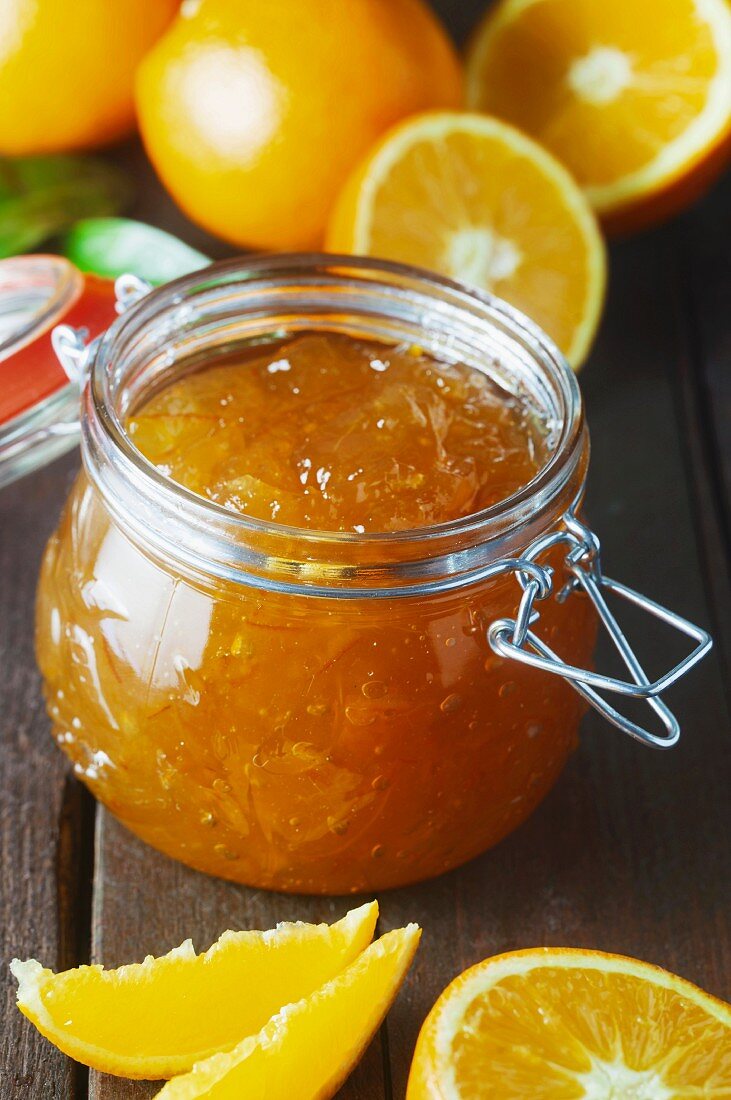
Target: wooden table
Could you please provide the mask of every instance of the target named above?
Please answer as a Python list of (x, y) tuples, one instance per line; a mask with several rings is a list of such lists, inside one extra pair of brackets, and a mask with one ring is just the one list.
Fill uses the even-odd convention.
[[(609, 572), (712, 629), (717, 642), (713, 655), (671, 694), (684, 727), (681, 745), (669, 753), (651, 752), (588, 715), (580, 747), (553, 793), (528, 823), (491, 853), (431, 883), (381, 895), (383, 930), (416, 919), (426, 930), (416, 964), (379, 1037), (340, 1094), (343, 1100), (402, 1099), (416, 1032), (439, 991), (463, 968), (493, 953), (538, 944), (579, 945), (631, 954), (671, 968), (723, 997), (731, 997), (731, 773), (728, 701), (731, 607), (728, 560), (731, 489), (731, 178), (701, 205), (662, 230), (613, 246), (609, 302), (596, 348), (581, 377), (593, 438), (589, 507)], [(17, 1012), (7, 963), (12, 956), (35, 956), (54, 969), (102, 959), (108, 967), (165, 951), (189, 936), (203, 949), (225, 928), (268, 927), (280, 919), (335, 919), (349, 907), (345, 899), (309, 899), (274, 895), (213, 880), (158, 855), (127, 834), (78, 784), (49, 736), (32, 644), (33, 597), (40, 556), (79, 461), (75, 454), (0, 493), (0, 841), (2, 846), (0, 1092), (4, 1099), (130, 1100), (154, 1095), (156, 1086), (91, 1075), (51, 1048)], [(152, 180), (136, 145), (118, 153), (144, 179), (137, 215), (166, 226), (205, 250), (226, 254), (176, 213)], [(651, 630), (642, 641), (658, 667), (674, 658), (676, 646)], [(474, 4), (442, 3), (458, 35), (472, 22)]]

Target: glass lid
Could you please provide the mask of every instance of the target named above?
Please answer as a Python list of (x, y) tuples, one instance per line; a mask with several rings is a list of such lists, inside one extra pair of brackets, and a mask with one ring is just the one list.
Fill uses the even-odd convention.
[(78, 439), (79, 386), (68, 378), (53, 349), (51, 335), (55, 325), (62, 323), (85, 328), (91, 339), (103, 332), (115, 318), (114, 282), (83, 274), (67, 260), (53, 255), (17, 256), (0, 261), (0, 487), (57, 457), (75, 445)]

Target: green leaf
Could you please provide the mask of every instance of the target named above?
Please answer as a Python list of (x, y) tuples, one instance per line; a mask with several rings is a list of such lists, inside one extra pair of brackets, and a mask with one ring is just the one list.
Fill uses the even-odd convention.
[(132, 188), (126, 175), (114, 165), (98, 159), (82, 156), (38, 156), (18, 158), (0, 157), (0, 258), (31, 251), (48, 238), (57, 235), (82, 217), (116, 214), (131, 200)]
[(90, 218), (79, 222), (64, 234), (60, 244), (60, 251), (81, 270), (112, 278), (124, 273), (132, 273), (154, 284), (159, 284), (209, 265), (210, 258), (190, 247), (172, 235), (146, 224), (123, 218)]

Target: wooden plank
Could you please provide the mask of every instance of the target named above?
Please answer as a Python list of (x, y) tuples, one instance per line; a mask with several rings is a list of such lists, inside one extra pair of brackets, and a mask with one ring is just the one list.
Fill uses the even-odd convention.
[[(712, 657), (672, 694), (685, 729), (680, 746), (667, 754), (651, 752), (587, 715), (581, 745), (560, 783), (535, 816), (496, 850), (436, 882), (383, 897), (384, 925), (417, 918), (425, 924), (425, 942), (404, 994), (388, 1020), (394, 1096), (403, 1096), (412, 1050), (421, 1021), (445, 984), (466, 966), (496, 952), (542, 944), (586, 946), (635, 955), (675, 970), (722, 997), (731, 995), (731, 937), (727, 916), (731, 902), (731, 770), (728, 751), (729, 724), (718, 661)], [(709, 622), (680, 437), (699, 426), (679, 418), (673, 390), (678, 354), (673, 276), (673, 230), (651, 234), (613, 248), (611, 292), (599, 342), (581, 377), (594, 441), (589, 500), (590, 519), (602, 537), (607, 570), (703, 624)], [(660, 636), (651, 647), (653, 664), (674, 659), (678, 651)]]
[(691, 350), (698, 369), (698, 381), (707, 419), (707, 443), (712, 455), (724, 510), (723, 518), (727, 542), (731, 540), (731, 379), (731, 325), (729, 321), (731, 295), (731, 257), (728, 246), (731, 235), (731, 175), (727, 174), (704, 203), (690, 211), (678, 226), (678, 236), (681, 240), (685, 271), (685, 289), (691, 314)]
[[(296, 898), (247, 889), (204, 876), (177, 864), (139, 843), (100, 806), (97, 826), (92, 941), (92, 959), (110, 966), (140, 959), (147, 953), (161, 954), (190, 936), (200, 950), (215, 940), (227, 928), (266, 928), (286, 919), (333, 921), (360, 900)], [(116, 151), (115, 156), (138, 180), (139, 196), (133, 215), (177, 234), (208, 255), (218, 258), (230, 254), (231, 250), (190, 224), (160, 188), (137, 143), (132, 142)], [(339, 1095), (342, 1100), (374, 1100), (387, 1096), (381, 1038), (377, 1038)], [(94, 1100), (140, 1100), (154, 1095), (157, 1087), (149, 1083), (134, 1083), (91, 1072), (88, 1095)]]
[[(92, 959), (114, 966), (149, 953), (161, 953), (190, 935), (199, 948), (206, 946), (226, 927), (268, 927), (282, 919), (333, 920), (345, 912), (351, 902), (304, 898), (289, 898), (241, 888), (202, 876), (155, 853), (130, 836), (103, 808), (98, 810), (92, 941)], [(230, 248), (197, 229), (178, 211), (157, 184), (149, 165), (136, 142), (127, 144), (114, 155), (132, 173), (140, 186), (135, 216), (168, 229), (215, 259), (230, 254)], [(376, 1040), (339, 1095), (345, 1100), (374, 1100), (391, 1095), (388, 1066), (384, 1071), (384, 1039)], [(155, 1094), (156, 1086), (146, 1083), (131, 1083), (95, 1073), (90, 1074), (89, 1096), (94, 1100), (141, 1100)], [(442, 0), (434, 5), (459, 40), (474, 22), (478, 4), (463, 4), (456, 0)], [(129, 905), (129, 897), (137, 897), (137, 905)]]
[[(289, 897), (240, 887), (197, 873), (151, 850), (133, 837), (103, 809), (98, 818), (93, 934), (93, 959), (111, 966), (143, 958), (146, 953), (161, 954), (191, 936), (198, 950), (208, 947), (226, 928), (267, 928), (282, 920), (335, 921), (363, 899), (338, 899)], [(374, 1100), (385, 1095), (381, 1045), (377, 1038), (339, 1096), (344, 1100)], [(89, 1094), (92, 1100), (144, 1100), (154, 1095), (159, 1085), (129, 1082), (92, 1073)]]
[(33, 611), (35, 586), (41, 553), (65, 496), (76, 459), (72, 457), (0, 493), (0, 786), (0, 836), (2, 876), (0, 898), (0, 979), (3, 991), (2, 1022), (0, 1026), (0, 1095), (17, 1100), (85, 1096), (84, 1074), (46, 1042), (15, 1009), (15, 984), (7, 971), (10, 958), (36, 956), (47, 966), (66, 967), (85, 961), (84, 932), (86, 925), (82, 879), (89, 874), (84, 864), (83, 830), (89, 820), (90, 797), (70, 775), (64, 760), (50, 737), (33, 655)]
[(675, 232), (682, 264), (677, 287), (678, 314), (689, 319), (679, 344), (678, 399), (681, 410), (689, 410), (701, 428), (685, 439), (687, 463), (696, 488), (696, 523), (699, 531), (714, 631), (724, 667), (727, 696), (731, 707), (731, 498), (731, 330), (728, 305), (731, 300), (731, 264), (727, 244), (731, 230), (731, 176), (727, 175), (703, 204), (691, 210), (678, 224)]

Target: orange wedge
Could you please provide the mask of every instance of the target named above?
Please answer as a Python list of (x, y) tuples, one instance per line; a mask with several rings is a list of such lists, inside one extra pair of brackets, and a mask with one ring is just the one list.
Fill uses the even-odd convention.
[(12, 962), (11, 969), (19, 983), (18, 1006), (44, 1036), (72, 1058), (101, 1071), (131, 1078), (158, 1079), (183, 1073), (214, 1052), (231, 1049), (245, 1036), (255, 1034), (280, 1007), (311, 993), (346, 968), (371, 942), (379, 908), (374, 902), (353, 910), (334, 926), (284, 922), (271, 931), (225, 932), (209, 950), (197, 956), (189, 940), (165, 956), (107, 971), (97, 964), (55, 974), (34, 960)]
[(722, 168), (731, 150), (731, 6), (727, 0), (556, 0), (505, 0), (492, 7), (474, 37), (467, 62), (468, 106), (502, 117), (542, 143), (570, 169), (609, 229), (625, 230), (662, 219), (690, 202)]
[(593, 951), (545, 948), (515, 952), (490, 959), (464, 972), (442, 994), (424, 1024), (418, 1040), (407, 1091), (407, 1100), (523, 1100), (528, 1097), (538, 1100), (631, 1100), (674, 1100), (731, 1096), (731, 1007), (671, 973), (633, 959)]
[(332, 251), (373, 255), (430, 269), (499, 296), (530, 316), (553, 338), (575, 368), (587, 353), (601, 313), (606, 273), (604, 245), (587, 201), (566, 170), (540, 146), (503, 122), (468, 112), (436, 112), (418, 115), (393, 129), (371, 152), (349, 180), (332, 214), (327, 244)]
[(193, 1100), (202, 1096), (210, 1100), (323, 1100), (332, 1097), (359, 1060), (396, 995), (410, 965), (419, 942), (420, 931), (415, 924), (386, 934), (368, 948), (345, 971), (308, 997), (281, 1010), (256, 1037), (248, 1038), (229, 1053), (216, 1055), (197, 1065), (192, 1072), (169, 1082), (158, 1094), (159, 1100)]

